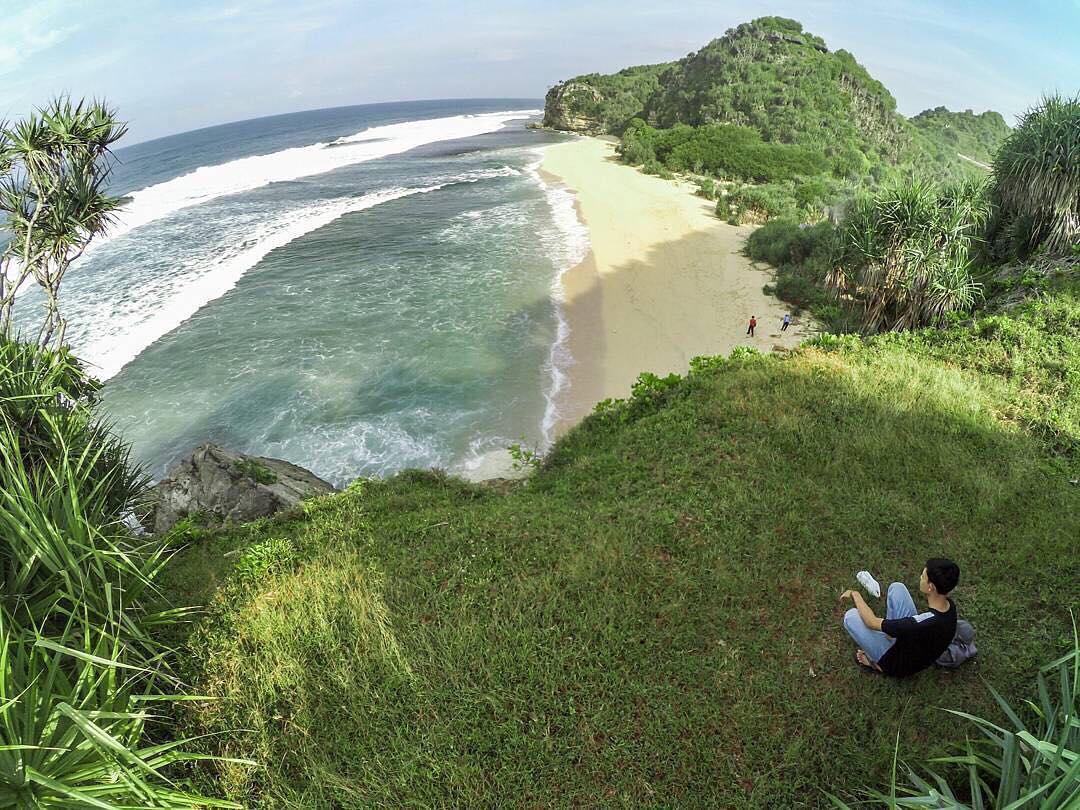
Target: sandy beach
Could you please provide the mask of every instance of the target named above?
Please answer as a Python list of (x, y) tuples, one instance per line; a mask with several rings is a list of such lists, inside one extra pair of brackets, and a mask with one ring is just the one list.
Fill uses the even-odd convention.
[[(810, 322), (797, 317), (786, 332), (779, 331), (787, 305), (761, 291), (772, 275), (754, 266), (740, 251), (753, 226), (730, 226), (716, 217), (710, 202), (694, 195), (692, 186), (651, 176), (618, 162), (612, 142), (594, 138), (581, 138), (547, 148), (541, 168), (548, 182), (562, 183), (576, 194), (578, 212), (590, 233), (591, 251), (582, 263), (564, 274), (565, 312), (570, 329), (569, 347), (575, 363), (570, 367), (570, 384), (560, 405), (560, 433), (579, 421), (603, 398), (626, 396), (641, 371), (686, 373), (691, 357), (729, 353), (735, 346), (752, 346), (763, 351), (793, 348), (809, 335)], [(750, 316), (758, 318), (755, 338), (745, 335)]]

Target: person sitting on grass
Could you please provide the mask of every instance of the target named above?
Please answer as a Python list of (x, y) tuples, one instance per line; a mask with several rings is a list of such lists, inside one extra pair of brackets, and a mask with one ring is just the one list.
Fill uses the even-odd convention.
[(846, 612), (842, 623), (857, 645), (856, 660), (863, 667), (899, 678), (912, 675), (930, 666), (948, 648), (954, 637), (957, 621), (956, 607), (948, 597), (958, 583), (960, 571), (956, 563), (945, 558), (934, 558), (927, 561), (920, 578), (920, 591), (925, 594), (929, 610), (919, 613), (906, 586), (898, 582), (891, 583), (887, 592), (887, 609), (885, 619), (878, 618), (857, 590), (847, 590), (841, 596), (841, 601), (849, 597), (855, 606)]

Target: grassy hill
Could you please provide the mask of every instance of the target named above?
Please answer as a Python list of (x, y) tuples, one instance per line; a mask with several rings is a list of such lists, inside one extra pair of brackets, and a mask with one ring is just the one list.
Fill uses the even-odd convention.
[[(901, 757), (915, 762), (966, 733), (942, 708), (996, 714), (983, 678), (1013, 698), (1033, 695), (1032, 673), (1072, 640), (1068, 608), (1080, 603), (1077, 539), (1080, 535), (1080, 351), (1080, 296), (1066, 289), (1013, 313), (952, 330), (824, 340), (784, 358), (750, 353), (700, 362), (684, 380), (646, 378), (629, 402), (606, 406), (561, 440), (530, 481), (521, 485), (475, 486), (435, 473), (406, 472), (388, 481), (361, 481), (340, 495), (311, 502), (300, 512), (214, 535), (188, 528), (174, 539), (185, 546), (165, 573), (166, 596), (177, 604), (207, 604), (209, 612), (186, 640), (192, 690), (221, 700), (185, 705), (184, 724), (218, 754), (254, 756), (262, 767), (221, 766), (219, 788), (253, 807), (548, 806), (825, 807), (825, 790), (848, 796), (888, 780), (898, 730)], [(981, 658), (957, 672), (931, 671), (901, 683), (867, 675), (854, 665), (837, 597), (861, 567), (914, 586), (923, 560), (939, 553), (958, 559), (963, 571), (956, 602), (977, 628)]]
[[(1010, 128), (999, 113), (992, 111), (976, 114), (969, 110), (953, 113), (942, 106), (919, 113), (909, 120), (913, 140), (925, 165), (935, 167), (944, 175), (961, 176), (978, 168), (978, 164), (986, 166), (992, 163), (995, 152), (1009, 134)], [(957, 156), (962, 156), (963, 164), (957, 164)]]
[(662, 130), (683, 124), (693, 127), (726, 124), (752, 128), (766, 141), (808, 147), (820, 153), (836, 178), (872, 177), (876, 182), (893, 167), (914, 168), (940, 175), (967, 175), (978, 168), (958, 155), (985, 162), (1009, 131), (999, 113), (953, 113), (939, 107), (908, 120), (898, 113), (893, 95), (845, 50), (830, 51), (823, 39), (805, 31), (799, 22), (779, 17), (764, 17), (738, 26), (677, 62), (628, 69), (609, 76), (597, 74), (575, 77), (551, 89), (546, 100), (545, 119), (549, 126), (593, 133), (606, 132), (621, 135), (635, 116)]

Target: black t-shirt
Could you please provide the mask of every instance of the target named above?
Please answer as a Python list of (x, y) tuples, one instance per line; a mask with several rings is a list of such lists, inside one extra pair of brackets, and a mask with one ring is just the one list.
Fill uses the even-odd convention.
[(882, 622), (881, 631), (896, 639), (895, 644), (879, 659), (878, 664), (885, 674), (902, 677), (914, 674), (931, 665), (948, 647), (955, 635), (957, 618), (956, 607), (950, 599), (948, 611), (940, 612), (929, 608), (924, 612), (911, 617), (899, 619), (887, 619)]

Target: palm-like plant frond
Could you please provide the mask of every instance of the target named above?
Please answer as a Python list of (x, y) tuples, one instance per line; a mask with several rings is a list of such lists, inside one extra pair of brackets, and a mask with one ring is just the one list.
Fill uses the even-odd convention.
[[(126, 126), (117, 121), (115, 112), (100, 102), (73, 101), (61, 96), (22, 120), (0, 128), (0, 216), (9, 235), (2, 259), (5, 277), (0, 287), (0, 332), (9, 333), (15, 293), (23, 280), (31, 276), (46, 292), (46, 315), (39, 337), (39, 345), (63, 344), (66, 325), (59, 311), (58, 292), (69, 265), (80, 256), (93, 239), (107, 232), (122, 201), (107, 194), (107, 183), (114, 163), (110, 147), (126, 133)], [(13, 279), (6, 278), (11, 267), (18, 267)]]
[(93, 413), (99, 386), (66, 349), (45, 349), (0, 337), (0, 807), (37, 808), (220, 807), (235, 806), (194, 795), (168, 782), (168, 765), (200, 758), (183, 753), (184, 740), (152, 746), (144, 742), (149, 707), (168, 698), (157, 691), (163, 686), (176, 687), (164, 650), (151, 633), (160, 623), (175, 621), (181, 611), (149, 614), (149, 591), (168, 556), (164, 540), (135, 537), (122, 520), (146, 489), (146, 479), (130, 457), (128, 447)]
[(101, 628), (84, 616), (74, 615), (53, 637), (19, 630), (0, 613), (0, 806), (16, 808), (155, 808), (236, 807), (240, 805), (191, 794), (171, 783), (163, 771), (170, 765), (201, 758), (181, 751), (188, 739), (157, 745), (141, 744), (154, 703), (169, 699), (156, 693), (149, 672), (123, 662), (127, 655), (121, 638)]
[(855, 261), (846, 268), (838, 268), (828, 279), (835, 290), (841, 287), (862, 301), (864, 329), (869, 332), (909, 329), (941, 324), (950, 312), (969, 310), (977, 301), (982, 290), (971, 274), (971, 252), (989, 212), (983, 185), (971, 182), (940, 188), (927, 181), (916, 179), (886, 188), (874, 196), (858, 200), (847, 222), (847, 238)]
[(1080, 238), (1080, 96), (1070, 99), (1055, 95), (1047, 97), (1024, 115), (1016, 128), (1001, 146), (994, 160), (994, 193), (1009, 220), (1025, 222), (1028, 252), (1042, 247), (1053, 255), (1064, 255)]
[[(1042, 668), (1036, 678), (1037, 701), (1027, 701), (1026, 710), (1016, 711), (993, 687), (989, 687), (1006, 721), (998, 723), (953, 709), (948, 712), (974, 725), (981, 738), (967, 740), (956, 755), (936, 758), (933, 762), (959, 767), (963, 777), (961, 784), (951, 783), (943, 774), (930, 770), (922, 774), (914, 769), (907, 770), (912, 789), (897, 786), (895, 768), (890, 792), (871, 791), (869, 804), (890, 808), (935, 808), (939, 810), (1072, 810), (1080, 805), (1080, 642), (1074, 625), (1073, 650)], [(848, 805), (830, 796), (835, 806), (848, 810)]]

